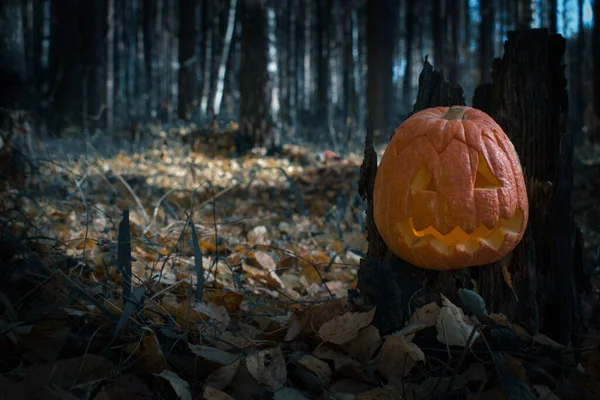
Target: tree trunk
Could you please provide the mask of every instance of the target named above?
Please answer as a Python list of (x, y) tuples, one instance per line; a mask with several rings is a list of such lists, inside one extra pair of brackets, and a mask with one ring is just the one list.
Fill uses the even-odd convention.
[(354, 71), (355, 67), (353, 52), (353, 30), (352, 17), (353, 9), (349, 7), (343, 7), (342, 11), (343, 19), (343, 53), (342, 57), (343, 69), (343, 95), (344, 103), (343, 114), (346, 124), (346, 128), (349, 134), (356, 129), (356, 123), (357, 95), (354, 83)]
[(574, 262), (578, 249), (574, 249), (575, 228), (572, 209), (573, 151), (572, 133), (566, 127), (568, 102), (562, 57), (565, 51), (566, 41), (562, 36), (548, 33), (546, 28), (520, 32), (511, 32), (505, 47), (505, 57), (494, 64), (492, 95), (488, 104), (478, 104), (474, 101), (475, 106), (489, 113), (510, 136), (520, 157), (527, 181), (530, 206), (529, 227), (524, 240), (505, 262), (513, 277), (515, 294), (497, 279), (502, 263), (480, 269), (479, 281), (482, 294), (492, 308), (512, 317), (535, 332), (539, 330), (563, 343), (568, 343), (581, 326), (579, 292), (575, 279), (581, 267)]
[(143, 3), (143, 44), (145, 65), (146, 89), (144, 96), (146, 100), (146, 113), (147, 117), (152, 117), (156, 115), (158, 98), (158, 87), (156, 63), (157, 53), (157, 37), (155, 29), (157, 10), (157, 1), (148, 1)]
[(451, 17), (451, 46), (446, 46), (452, 50), (448, 52), (448, 77), (450, 82), (456, 84), (458, 81), (459, 61), (460, 43), (459, 35), (460, 27), (459, 25), (460, 21), (459, 15), (460, 9), (460, 2), (449, 4), (446, 5), (446, 9)]
[(532, 17), (531, 0), (518, 0), (518, 29), (530, 29), (533, 19)]
[(557, 0), (548, 0), (548, 11), (549, 29), (551, 33), (556, 33), (557, 31), (557, 21), (558, 15), (557, 4)]
[(587, 90), (584, 86), (583, 81), (585, 74), (585, 33), (583, 21), (583, 0), (578, 0), (578, 32), (575, 41), (575, 45), (568, 50), (570, 62), (569, 68), (570, 74), (569, 84), (571, 88), (570, 105), (570, 126), (575, 145), (579, 145), (583, 144), (583, 119), (586, 102), (586, 94)]
[(50, 86), (55, 87), (53, 103), (54, 119), (54, 130), (57, 135), (61, 135), (69, 127), (78, 128), (82, 126), (82, 91), (81, 44), (79, 12), (80, 6), (80, 0), (65, 0), (53, 3), (52, 10), (54, 14), (53, 19), (53, 49), (51, 59), (51, 75), (53, 79)]
[(104, 28), (106, 19), (106, 14), (103, 0), (87, 0), (81, 3), (81, 30), (80, 35), (82, 39), (82, 59), (84, 92), (85, 96), (83, 99), (85, 106), (83, 110), (85, 114), (83, 120), (85, 126), (87, 126), (90, 132), (94, 132), (96, 128), (101, 126), (100, 120), (105, 102), (105, 76), (104, 72), (105, 36)]
[(481, 16), (479, 53), (480, 59), (480, 83), (484, 83), (489, 81), (491, 72), (491, 65), (493, 57), (493, 50), (494, 46), (493, 35), (494, 13), (492, 0), (480, 0), (480, 12)]
[[(331, 0), (316, 0), (316, 5), (315, 9), (316, 15), (316, 34), (317, 76), (316, 78), (317, 88), (315, 93), (316, 97), (313, 122), (317, 124), (315, 127), (324, 127), (323, 121), (327, 121), (329, 102), (329, 94), (330, 90), (329, 79), (329, 42), (332, 28), (330, 27), (331, 23)], [(322, 131), (319, 129), (314, 129), (313, 139), (316, 139)]]
[(394, 55), (395, 41), (399, 15), (398, 8), (398, 2), (393, 0), (381, 0), (377, 1), (367, 1), (366, 6), (367, 58), (368, 73), (367, 80), (367, 105), (369, 117), (373, 127), (375, 138), (383, 137), (388, 138), (392, 128), (390, 119), (392, 107), (392, 82)]
[(434, 50), (433, 65), (437, 71), (445, 71), (446, 69), (445, 61), (446, 45), (446, 40), (447, 34), (446, 29), (445, 0), (434, 0), (433, 5), (432, 21), (431, 21), (433, 33), (433, 44)]
[(407, 106), (412, 103), (412, 95), (413, 75), (412, 71), (413, 67), (413, 54), (415, 26), (414, 17), (415, 19), (415, 4), (411, 1), (406, 1), (405, 20), (405, 58), (406, 62), (403, 80), (402, 89), (403, 105)]
[[(593, 60), (592, 58), (593, 66), (593, 101), (594, 111), (597, 118), (600, 118), (600, 23), (595, 22), (592, 31), (592, 48)], [(600, 1), (596, 0), (593, 5), (593, 13), (594, 21), (600, 21)]]
[(21, 2), (18, 0), (4, 0), (0, 6), (0, 107), (5, 108), (9, 108), (20, 107), (26, 87), (26, 74), (25, 49), (23, 31), (23, 18)]
[(240, 9), (242, 25), (241, 61), (240, 80), (240, 114), (239, 118), (242, 143), (238, 146), (238, 150), (246, 150), (250, 147), (265, 145), (266, 134), (269, 127), (269, 116), (270, 94), (267, 69), (267, 27), (266, 6), (263, 0), (242, 0)]
[[(495, 60), (492, 84), (485, 85), (486, 95), (473, 100), (474, 105), (490, 114), (510, 136), (520, 157), (528, 186), (530, 209), (529, 224), (523, 240), (511, 254), (495, 264), (449, 272), (438, 272), (419, 269), (397, 258), (388, 251), (374, 224), (372, 195), (377, 166), (376, 155), (372, 146), (372, 133), (368, 133), (358, 192), (367, 200), (367, 216), (369, 247), (367, 258), (360, 261), (358, 289), (365, 300), (378, 306), (374, 323), (384, 334), (401, 328), (412, 310), (439, 297), (440, 291), (452, 301), (458, 301), (457, 286), (470, 287), (472, 278), (476, 280), (489, 311), (503, 313), (512, 321), (536, 333), (540, 331), (563, 343), (569, 343), (580, 326), (578, 288), (574, 278), (580, 271), (581, 265), (576, 264), (575, 233), (571, 203), (573, 149), (571, 137), (565, 125), (567, 109), (566, 82), (561, 61), (566, 42), (560, 35), (549, 35), (546, 29), (509, 33), (503, 60)], [(452, 104), (464, 104), (460, 90), (452, 90), (427, 63), (419, 79), (419, 91), (415, 111), (428, 107)], [(503, 265), (512, 275), (514, 293), (501, 279)]]
[(194, 72), (195, 64), (193, 60), (195, 53), (195, 2), (191, 0), (180, 0), (179, 9), (180, 14), (179, 19), (179, 81), (178, 115), (180, 119), (186, 120), (190, 120), (192, 116), (194, 100), (197, 93), (196, 76)]

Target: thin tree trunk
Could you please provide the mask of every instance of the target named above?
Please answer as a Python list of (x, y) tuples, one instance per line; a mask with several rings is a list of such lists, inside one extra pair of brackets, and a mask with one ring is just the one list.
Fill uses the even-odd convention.
[(114, 83), (115, 79), (114, 60), (115, 24), (115, 0), (108, 0), (107, 5), (107, 33), (106, 52), (107, 56), (106, 63), (107, 67), (106, 78), (106, 122), (107, 130), (112, 131), (114, 126)]
[(53, 79), (52, 85), (55, 89), (53, 103), (55, 123), (54, 127), (56, 134), (61, 135), (68, 128), (82, 127), (82, 93), (81, 44), (79, 12), (80, 2), (76, 0), (63, 0), (53, 3), (52, 9), (54, 14), (53, 23), (54, 44), (52, 59), (52, 71), (50, 75)]
[(434, 0), (433, 7), (432, 19), (434, 56), (433, 58), (434, 62), (434, 66), (436, 70), (445, 70), (446, 65), (445, 64), (446, 40), (446, 31), (445, 26), (446, 22), (445, 7), (445, 0)]
[(206, 118), (208, 114), (208, 108), (212, 78), (213, 41), (213, 30), (218, 28), (214, 24), (213, 17), (214, 9), (212, 0), (205, 0), (203, 12), (203, 38), (204, 40), (202, 44), (204, 48), (202, 63), (203, 63), (202, 72), (203, 87), (201, 100), (200, 103), (200, 112), (202, 118)]
[(557, 5), (557, 0), (548, 0), (548, 12), (549, 28), (551, 33), (556, 33), (557, 31), (557, 20), (558, 16)]
[[(600, 118), (600, 23), (595, 22), (592, 29), (592, 48), (593, 78), (593, 102), (595, 114), (597, 118)], [(600, 21), (600, 0), (595, 0), (593, 6), (593, 13), (594, 21)]]
[(219, 115), (222, 101), (225, 82), (225, 77), (227, 64), (229, 57), (229, 52), (232, 40), (235, 25), (237, 4), (237, 0), (231, 0), (227, 22), (227, 28), (224, 40), (217, 76), (217, 84), (213, 106), (214, 112), (215, 115)]
[[(317, 85), (316, 94), (314, 121), (325, 121), (328, 115), (330, 86), (329, 83), (329, 38), (331, 31), (330, 25), (331, 15), (331, 0), (316, 0), (316, 5), (315, 9), (316, 17), (316, 38), (317, 74), (316, 81)], [(317, 135), (320, 133), (315, 129), (313, 132)]]
[(493, 37), (494, 12), (493, 5), (493, 0), (480, 0), (480, 12), (481, 16), (480, 33), (479, 55), (480, 57), (480, 82), (484, 83), (489, 81), (491, 77), (491, 69), (493, 58), (493, 50), (494, 46)]
[(242, 54), (240, 76), (240, 114), (239, 118), (241, 134), (240, 138), (245, 142), (238, 145), (238, 150), (245, 150), (252, 146), (264, 146), (269, 122), (270, 94), (267, 70), (267, 23), (266, 8), (262, 0), (241, 0), (242, 39), (241, 48)]
[(531, 0), (518, 0), (518, 29), (530, 29), (533, 21), (532, 14)]
[(415, 28), (415, 20), (414, 22), (415, 14), (415, 4), (411, 1), (406, 1), (405, 22), (405, 57), (406, 63), (403, 80), (403, 86), (402, 90), (403, 96), (403, 105), (409, 109), (413, 102), (412, 96), (413, 76), (413, 47)]
[(83, 119), (84, 125), (88, 126), (90, 132), (94, 132), (100, 125), (100, 118), (103, 114), (105, 93), (104, 86), (104, 55), (105, 35), (104, 28), (106, 12), (104, 8), (105, 2), (102, 0), (87, 0), (81, 4), (81, 16), (82, 58), (84, 93), (84, 102), (88, 105), (84, 111), (86, 115)]
[(456, 3), (446, 4), (446, 9), (451, 17), (451, 46), (446, 46), (452, 50), (449, 51), (448, 68), (448, 73), (449, 81), (455, 85), (458, 81), (459, 59), (460, 46), (459, 31), (459, 24), (460, 20), (459, 16), (460, 8), (460, 2)]
[(26, 83), (26, 62), (25, 47), (23, 31), (23, 12), (20, 0), (4, 0), (0, 5), (0, 42), (0, 94), (0, 107), (6, 108), (19, 107), (21, 102)]
[(354, 27), (352, 21), (352, 16), (354, 9), (350, 7), (343, 7), (343, 26), (344, 30), (343, 39), (343, 70), (344, 106), (343, 115), (346, 122), (346, 128), (349, 134), (356, 129), (356, 109), (357, 107), (356, 88), (354, 84), (354, 71), (356, 67), (353, 53), (354, 39), (353, 35)]
[(397, 2), (393, 0), (382, 0), (374, 2), (367, 2), (366, 7), (368, 76), (367, 100), (369, 117), (373, 125), (374, 133), (376, 138), (388, 137), (392, 129), (391, 119), (392, 101), (392, 81), (395, 41), (399, 15)]
[(180, 119), (186, 120), (190, 120), (192, 117), (194, 98), (197, 91), (194, 69), (196, 65), (193, 58), (195, 54), (195, 35), (194, 16), (195, 1), (191, 0), (180, 0), (179, 9), (179, 86), (178, 115)]

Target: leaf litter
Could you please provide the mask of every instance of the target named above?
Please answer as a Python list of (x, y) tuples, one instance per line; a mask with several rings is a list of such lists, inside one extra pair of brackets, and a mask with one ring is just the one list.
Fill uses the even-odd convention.
[(363, 205), (355, 192), (362, 158), (356, 154), (330, 158), (301, 147), (286, 146), (282, 155), (276, 157), (211, 155), (189, 150), (166, 139), (172, 132), (161, 132), (162, 138), (147, 150), (132, 154), (122, 151), (113, 157), (104, 157), (92, 148), (89, 157), (40, 164), (37, 194), (8, 190), (1, 194), (0, 260), (6, 265), (0, 285), (0, 341), (4, 350), (0, 372), (0, 398), (22, 399), (51, 398), (111, 399), (115, 398), (232, 399), (340, 399), (515, 398), (600, 399), (600, 391), (593, 382), (600, 374), (600, 348), (597, 343), (579, 359), (576, 350), (512, 323), (505, 315), (489, 313), (476, 291), (460, 289), (461, 304), (453, 304), (446, 296), (415, 311), (403, 329), (384, 336), (372, 323), (377, 309), (348, 302), (347, 291), (355, 288), (359, 262), (367, 250)]

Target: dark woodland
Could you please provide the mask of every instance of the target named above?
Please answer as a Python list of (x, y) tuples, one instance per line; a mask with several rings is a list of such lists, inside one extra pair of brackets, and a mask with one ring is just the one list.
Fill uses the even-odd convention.
[[(600, 57), (600, 0), (0, 0), (0, 399), (120, 399), (600, 399)], [(452, 270), (419, 268), (391, 251), (377, 225), (376, 178), (383, 155), (399, 126), (426, 109), (469, 106), (485, 112), (507, 135), (521, 164), (529, 210), (527, 225), (517, 246), (493, 263)]]

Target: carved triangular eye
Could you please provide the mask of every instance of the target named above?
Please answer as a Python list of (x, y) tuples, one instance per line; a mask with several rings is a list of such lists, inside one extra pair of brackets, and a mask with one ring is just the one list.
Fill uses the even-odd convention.
[(484, 155), (480, 152), (478, 154), (478, 163), (476, 176), (474, 185), (474, 189), (493, 189), (501, 187), (501, 183), (495, 176), (490, 169), (488, 165)]
[(424, 190), (427, 191), (438, 191), (434, 181), (432, 178), (432, 174), (427, 165), (423, 165), (418, 171), (415, 176), (411, 184), (411, 194), (415, 194), (416, 192)]

